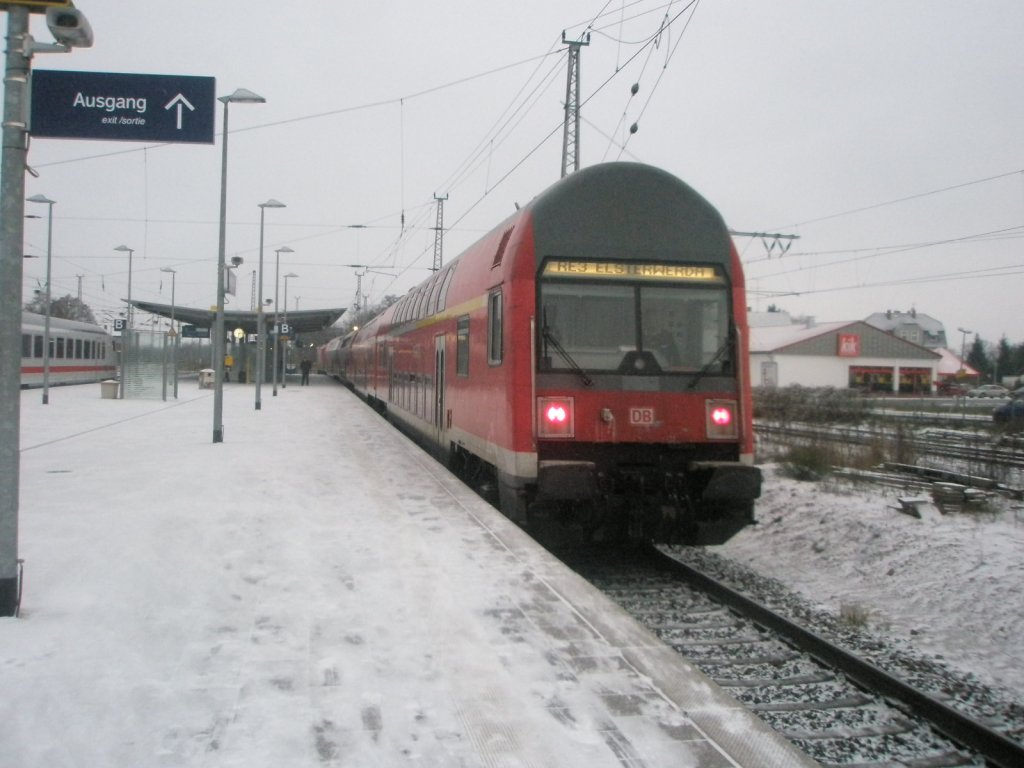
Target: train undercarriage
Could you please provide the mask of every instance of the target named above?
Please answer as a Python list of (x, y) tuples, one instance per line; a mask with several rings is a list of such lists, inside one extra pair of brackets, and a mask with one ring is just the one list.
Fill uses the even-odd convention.
[(544, 459), (539, 462), (536, 482), (524, 482), (505, 476), (476, 456), (453, 445), (449, 467), (511, 519), (532, 532), (561, 528), (563, 533), (570, 530), (585, 541), (616, 543), (651, 541), (695, 545), (723, 544), (745, 527), (754, 523), (754, 500), (760, 495), (761, 477), (760, 469), (721, 457), (699, 459), (672, 446), (644, 446), (632, 454), (630, 462), (572, 458)]

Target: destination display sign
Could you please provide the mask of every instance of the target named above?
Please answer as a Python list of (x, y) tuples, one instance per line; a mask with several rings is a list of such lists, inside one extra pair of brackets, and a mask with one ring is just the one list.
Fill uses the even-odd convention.
[(181, 334), (182, 338), (202, 338), (206, 339), (210, 338), (210, 328), (206, 327), (200, 327), (192, 325), (181, 325)]
[(567, 260), (548, 260), (542, 273), (546, 277), (575, 277), (690, 282), (722, 282), (722, 278), (716, 267), (687, 264), (670, 263), (620, 262), (606, 262)]
[(181, 143), (214, 143), (215, 77), (37, 70), (32, 73), (30, 133), (35, 137), (53, 138)]
[(6, 10), (8, 6), (23, 6), (28, 7), (29, 11), (33, 13), (45, 13), (46, 9), (51, 7), (60, 8), (73, 8), (73, 3), (69, 0), (6, 0), (0, 3), (0, 10)]

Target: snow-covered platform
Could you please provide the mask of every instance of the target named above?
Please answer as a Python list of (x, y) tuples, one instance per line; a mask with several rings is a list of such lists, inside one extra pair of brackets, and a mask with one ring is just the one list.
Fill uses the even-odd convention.
[(255, 411), (252, 385), (225, 386), (225, 443), (212, 444), (212, 392), (183, 381), (178, 402), (102, 400), (99, 385), (52, 389), (44, 407), (38, 390), (22, 392), (20, 554), (26, 560), (22, 617), (0, 620), (0, 763), (21, 768), (179, 766), (547, 766), (588, 768), (657, 766), (791, 768), (808, 762), (705, 678), (331, 380), (315, 376), (307, 388), (292, 382), (275, 397), (264, 386), (261, 411)]

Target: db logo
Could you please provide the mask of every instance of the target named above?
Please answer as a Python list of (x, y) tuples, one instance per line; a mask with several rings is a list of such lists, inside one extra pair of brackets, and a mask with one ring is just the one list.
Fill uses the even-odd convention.
[(653, 408), (645, 407), (630, 407), (629, 412), (629, 423), (635, 425), (645, 425), (650, 426), (655, 424), (655, 412)]

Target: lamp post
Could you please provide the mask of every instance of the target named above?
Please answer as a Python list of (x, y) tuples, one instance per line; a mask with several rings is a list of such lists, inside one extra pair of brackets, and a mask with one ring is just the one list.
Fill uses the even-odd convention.
[[(287, 316), (288, 310), (287, 301), (288, 279), (300, 277), (296, 273), (290, 272), (283, 277), (284, 281), (284, 303), (283, 322), (287, 326)], [(287, 358), (287, 342), (284, 348), (284, 353), (282, 363), (282, 388), (286, 388)]]
[(126, 364), (128, 357), (128, 347), (132, 341), (131, 331), (133, 326), (133, 319), (131, 295), (132, 290), (132, 259), (134, 250), (123, 244), (114, 248), (114, 251), (127, 252), (129, 260), (127, 302), (126, 322), (125, 329), (122, 334), (120, 379), (119, 398), (124, 400), (126, 381)]
[(273, 364), (273, 396), (277, 397), (278, 368), (279, 370), (279, 349), (281, 342), (281, 336), (279, 323), (278, 300), (280, 277), (279, 271), (280, 261), (280, 252), (291, 253), (295, 251), (287, 246), (283, 246), (275, 250), (275, 285), (274, 308), (274, 328), (275, 330)]
[[(178, 394), (178, 382), (177, 349), (179, 335), (175, 325), (175, 302), (176, 270), (169, 268), (161, 268), (161, 272), (172, 274), (171, 328), (169, 335), (171, 339), (172, 351), (173, 387), (173, 397), (177, 400)], [(166, 376), (164, 382), (164, 389), (166, 392)]]
[(43, 358), (43, 385), (42, 404), (47, 405), (49, 400), (50, 344), (51, 310), (51, 272), (52, 250), (52, 214), (54, 201), (41, 194), (25, 198), (30, 202), (48, 204), (47, 253), (45, 299), (46, 307), (44, 325)]
[(217, 97), (223, 104), (222, 160), (220, 190), (219, 236), (217, 276), (217, 297), (213, 345), (215, 378), (214, 377), (213, 443), (223, 442), (223, 426), (222, 422), (225, 343), (224, 310), (225, 284), (227, 275), (225, 260), (228, 138), (228, 105), (233, 102), (242, 103), (265, 103), (264, 98), (246, 89), (239, 88), (230, 95)]
[(260, 230), (259, 253), (257, 327), (257, 364), (255, 394), (255, 410), (261, 410), (261, 388), (265, 367), (265, 330), (263, 318), (263, 268), (265, 208), (285, 208), (285, 204), (271, 198), (266, 202), (258, 204), (260, 211)]

